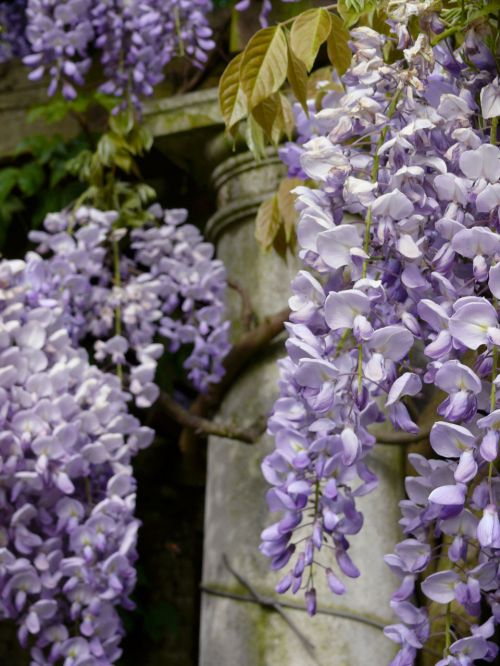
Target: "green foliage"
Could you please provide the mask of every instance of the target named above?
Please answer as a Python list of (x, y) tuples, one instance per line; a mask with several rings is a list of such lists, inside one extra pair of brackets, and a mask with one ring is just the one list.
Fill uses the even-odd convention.
[(240, 80), (240, 67), (243, 54), (239, 53), (228, 65), (221, 78), (219, 88), (219, 102), (222, 114), (226, 127), (229, 131), (241, 120), (247, 116), (247, 107), (246, 98)]
[(68, 115), (72, 114), (81, 117), (88, 111), (90, 107), (96, 105), (102, 107), (109, 113), (116, 105), (116, 98), (97, 92), (89, 94), (80, 93), (78, 97), (74, 100), (67, 100), (61, 95), (55, 97), (47, 102), (35, 106), (29, 111), (27, 116), (28, 122), (33, 122), (41, 120), (49, 124), (60, 122)]
[(136, 124), (132, 111), (125, 111), (119, 114), (110, 116), (109, 123), (109, 130), (100, 137), (94, 150), (87, 149), (83, 150), (67, 163), (66, 167), (69, 173), (77, 177), (86, 187), (75, 203), (75, 207), (87, 203), (104, 210), (111, 209), (120, 211), (119, 226), (141, 226), (149, 216), (145, 208), (156, 196), (154, 190), (145, 183), (140, 182), (140, 174), (136, 159), (150, 150), (153, 142), (152, 136), (146, 128)]
[(297, 56), (290, 45), (289, 39), (287, 40), (288, 48), (288, 60), (287, 79), (296, 98), (306, 113), (308, 115), (307, 100), (308, 74), (306, 66), (302, 59)]
[(378, 2), (375, 0), (338, 0), (337, 9), (338, 12), (347, 27), (350, 27), (357, 23), (362, 16), (380, 7), (384, 3)]
[(69, 204), (82, 190), (82, 186), (68, 178), (66, 167), (67, 161), (81, 152), (84, 147), (88, 145), (88, 138), (82, 135), (70, 141), (66, 141), (60, 136), (33, 135), (22, 140), (15, 149), (13, 164), (0, 169), (0, 252), (4, 247), (13, 224), (20, 224), (25, 231), (39, 226), (48, 212), (59, 210)]
[(279, 90), (285, 81), (287, 70), (287, 43), (284, 31), (280, 26), (271, 26), (258, 31), (250, 40), (244, 51), (240, 66), (239, 75), (242, 89), (246, 97), (248, 109), (251, 111), (274, 93)]
[(331, 13), (322, 8), (317, 9), (310, 9), (299, 15), (293, 22), (290, 35), (290, 45), (291, 49), (296, 55), (306, 66), (307, 72), (311, 71), (317, 56), (320, 47), (327, 39), (331, 31), (332, 27)]
[[(483, 0), (471, 0), (466, 3), (461, 0), (451, 0), (451, 2), (447, 2), (440, 12), (440, 16), (446, 24), (448, 28), (433, 40), (433, 45), (453, 35), (455, 39), (459, 42), (463, 39), (463, 36), (471, 25), (474, 24), (476, 30), (483, 31), (486, 43), (491, 38), (488, 34), (488, 26), (493, 27), (496, 35), (497, 29), (497, 17), (500, 10), (500, 1), (486, 2)], [(490, 44), (491, 49), (494, 53), (496, 50), (493, 44)]]
[[(326, 52), (333, 68), (341, 75), (347, 70), (351, 61), (348, 25), (341, 14), (330, 11), (335, 5), (308, 9), (281, 23), (261, 29), (249, 41), (245, 49), (229, 63), (220, 80), (219, 87), (219, 102), (226, 129), (234, 136), (240, 124), (245, 123), (245, 135), (247, 144), (257, 160), (265, 157), (266, 141), (277, 146), (285, 137), (292, 138), (295, 123), (291, 104), (287, 95), (282, 90), (286, 81), (292, 93), (308, 115), (307, 100), (311, 97), (310, 82), (314, 76), (313, 68), (322, 46), (326, 44)], [(272, 247), (283, 256), (295, 240), (295, 214), (293, 208), (293, 198), (288, 185), (282, 186), (275, 196), (264, 202), (259, 211), (257, 221), (256, 238), (266, 250)], [(344, 0), (346, 12), (359, 14), (368, 5), (372, 5), (371, 0)], [(325, 78), (332, 78), (330, 69)]]
[(327, 39), (327, 51), (330, 62), (341, 76), (347, 71), (351, 62), (352, 54), (348, 45), (349, 33), (342, 20), (337, 15), (331, 15), (332, 28)]
[(220, 79), (219, 90), (220, 108), (228, 131), (234, 134), (239, 124), (245, 120), (247, 143), (257, 159), (263, 157), (266, 140), (275, 146), (286, 136), (292, 136), (294, 122), (289, 99), (280, 92), (286, 81), (307, 114), (308, 73), (312, 70), (321, 46), (327, 42), (327, 52), (333, 67), (341, 74), (345, 72), (351, 62), (351, 52), (348, 44), (349, 33), (341, 17), (325, 7), (309, 9), (282, 23), (259, 30), (249, 41), (245, 49), (230, 62)]
[(295, 196), (292, 191), (296, 187), (303, 184), (302, 180), (295, 178), (285, 178), (281, 182), (276, 193), (260, 205), (257, 215), (255, 237), (266, 251), (272, 247), (282, 258), (286, 258), (287, 246), (294, 250), (296, 243), (296, 228), (297, 214), (295, 208)]

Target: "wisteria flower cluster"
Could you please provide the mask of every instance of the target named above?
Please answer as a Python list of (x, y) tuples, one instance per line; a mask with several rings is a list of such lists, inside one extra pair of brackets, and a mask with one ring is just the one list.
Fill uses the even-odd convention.
[[(362, 529), (363, 517), (356, 507), (356, 498), (370, 492), (378, 482), (369, 465), (369, 455), (377, 441), (369, 427), (388, 419), (395, 429), (414, 434), (421, 432), (412, 405), (437, 389), (443, 394), (429, 438), (436, 459), (410, 456), (418, 476), (406, 478), (407, 499), (401, 503), (404, 538), (386, 562), (401, 578), (401, 586), (393, 596), (392, 607), (400, 622), (386, 628), (386, 635), (401, 646), (391, 666), (412, 666), (419, 649), (444, 628), (444, 656), (438, 666), (494, 662), (499, 648), (490, 640), (500, 619), (500, 527), (498, 515), (500, 480), (497, 467), (500, 409), (497, 398), (500, 329), (497, 301), (500, 296), (500, 150), (497, 146), (496, 116), (500, 113), (500, 93), (494, 57), (472, 29), (456, 53), (445, 40), (432, 49), (427, 34), (434, 20), (436, 33), (442, 27), (427, 6), (422, 17), (422, 34), (412, 42), (405, 22), (419, 3), (396, 3), (401, 11), (392, 22), (405, 58), (388, 66), (381, 55), (385, 38), (366, 26), (352, 30), (353, 63), (343, 78), (344, 92), (329, 92), (320, 111), (298, 112), (299, 141), (281, 151), (291, 175), (312, 178), (319, 188), (298, 187), (298, 239), (303, 267), (293, 282), (286, 357), (281, 363), (280, 395), (268, 424), (277, 448), (263, 461), (263, 474), (271, 486), (267, 496), (270, 510), (282, 516), (262, 533), (261, 551), (270, 558), (272, 569), (287, 569), (276, 591), (304, 591), (309, 614), (316, 613), (315, 579), (322, 570), (333, 594), (345, 593), (342, 576), (357, 577), (360, 572), (348, 554), (350, 536)], [(436, 617), (413, 603), (416, 584), (423, 596), (441, 608)]]
[(28, 45), (25, 34), (26, 26), (26, 0), (0, 1), (0, 63), (7, 62), (14, 58), (20, 58), (26, 55), (28, 51)]
[(107, 666), (118, 659), (123, 630), (116, 606), (132, 607), (129, 597), (135, 582), (136, 537), (139, 524), (134, 517), (135, 487), (131, 464), (132, 455), (150, 443), (153, 433), (127, 412), (128, 395), (123, 391), (119, 378), (90, 365), (87, 353), (73, 343), (66, 327), (65, 302), (46, 296), (46, 284), (51, 278), (49, 265), (38, 255), (31, 252), (26, 259), (0, 262), (0, 484), (0, 617), (17, 620), (20, 643), (30, 649), (33, 666), (61, 663), (74, 666)]
[[(129, 596), (135, 585), (136, 540), (139, 523), (134, 516), (135, 484), (131, 462), (134, 455), (152, 441), (153, 432), (128, 413), (128, 402), (133, 399), (138, 407), (149, 407), (159, 394), (155, 381), (157, 362), (167, 344), (171, 352), (186, 344), (193, 347), (184, 365), (194, 385), (202, 390), (222, 376), (222, 358), (228, 350), (228, 323), (224, 321), (225, 270), (213, 257), (214, 246), (204, 242), (197, 228), (186, 223), (186, 210), (163, 211), (157, 204), (150, 209), (150, 223), (128, 231), (118, 226), (119, 213), (84, 207), (47, 216), (44, 231), (32, 232), (32, 239), (39, 244), (39, 253), (29, 252), (25, 259), (0, 262), (0, 618), (15, 619), (21, 644), (30, 649), (33, 666), (63, 663), (67, 666), (108, 666), (118, 660), (123, 629), (116, 607), (132, 608)], [(93, 365), (84, 347), (93, 341)]]
[[(208, 16), (212, 9), (211, 0), (27, 0), (26, 15), (26, 36), (30, 51), (23, 60), (32, 70), (29, 76), (32, 80), (39, 80), (46, 74), (50, 76), (49, 96), (60, 90), (67, 99), (74, 99), (92, 63), (93, 53), (97, 50), (106, 80), (100, 87), (100, 91), (118, 97), (123, 105), (130, 103), (139, 108), (141, 98), (152, 94), (154, 88), (164, 77), (164, 67), (174, 56), (187, 55), (196, 66), (203, 66), (214, 45)], [(9, 17), (14, 16), (13, 10), (8, 9)]]
[(164, 211), (158, 204), (150, 209), (151, 223), (129, 231), (116, 227), (119, 213), (82, 207), (75, 211), (50, 214), (45, 221), (45, 231), (33, 231), (30, 238), (39, 244), (38, 251), (47, 257), (51, 275), (44, 285), (47, 298), (63, 298), (65, 303), (66, 325), (76, 343), (87, 339), (94, 340), (95, 360), (104, 367), (117, 367), (138, 406), (143, 408), (151, 406), (158, 396), (159, 390), (155, 382), (157, 362), (166, 347), (173, 353), (185, 344), (191, 349), (184, 365), (195, 388), (203, 392), (223, 375), (222, 361), (229, 348), (228, 337), (229, 322), (225, 318), (224, 298), (226, 285), (224, 264), (213, 258), (214, 246), (203, 240), (198, 228), (185, 223), (187, 212), (181, 209)]

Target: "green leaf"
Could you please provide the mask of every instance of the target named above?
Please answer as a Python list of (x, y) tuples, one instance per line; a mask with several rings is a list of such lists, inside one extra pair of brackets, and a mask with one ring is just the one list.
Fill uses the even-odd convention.
[(50, 187), (54, 187), (58, 185), (68, 174), (67, 165), (67, 161), (61, 160), (52, 165), (50, 172), (49, 183)]
[(286, 264), (287, 258), (287, 254), (288, 244), (286, 240), (285, 233), (283, 225), (280, 225), (277, 233), (273, 241), (272, 246), (275, 251)]
[(269, 139), (272, 140), (273, 127), (277, 118), (278, 112), (280, 108), (279, 96), (275, 93), (263, 101), (252, 110), (252, 114), (255, 119), (262, 128)]
[(15, 147), (14, 155), (17, 157), (26, 153), (38, 156), (46, 151), (49, 146), (52, 148), (54, 142), (47, 137), (42, 135), (31, 135), (23, 138)]
[(304, 63), (309, 72), (312, 68), (320, 47), (327, 39), (331, 29), (331, 14), (326, 10), (322, 8), (316, 8), (307, 11), (297, 17), (292, 26), (290, 38), (291, 48), (294, 52)]
[(145, 183), (140, 183), (136, 186), (136, 190), (141, 203), (144, 205), (149, 203), (156, 198), (156, 193), (154, 189), (150, 186)]
[(377, 0), (338, 0), (337, 7), (337, 11), (344, 20), (347, 27), (351, 27), (362, 15), (371, 11), (377, 8)]
[(87, 149), (80, 152), (66, 163), (66, 171), (72, 175), (77, 176), (83, 181), (87, 181), (90, 179), (93, 155), (91, 151)]
[(349, 44), (350, 34), (345, 25), (342, 19), (332, 13), (331, 18), (331, 30), (327, 40), (327, 52), (330, 61), (341, 77), (346, 72), (350, 65), (352, 58), (352, 53)]
[(111, 95), (105, 94), (97, 91), (94, 95), (94, 101), (108, 111), (112, 111), (117, 105), (118, 101), (116, 97)]
[(287, 77), (288, 81), (297, 100), (301, 105), (308, 116), (309, 114), (307, 103), (307, 82), (308, 80), (306, 67), (304, 63), (294, 52), (291, 48), (288, 40), (287, 39), (288, 56)]
[(34, 122), (38, 120), (42, 120), (48, 123), (53, 123), (61, 121), (67, 114), (69, 110), (69, 102), (62, 98), (57, 98), (47, 103), (34, 106), (27, 114), (27, 121), (30, 123)]
[(131, 131), (134, 126), (134, 117), (133, 112), (129, 109), (127, 109), (109, 117), (109, 125), (111, 129), (118, 134), (127, 135)]
[(41, 188), (45, 181), (45, 176), (43, 168), (37, 162), (30, 162), (22, 167), (19, 174), (18, 184), (21, 191), (27, 196), (33, 196)]
[(136, 167), (132, 157), (130, 155), (120, 151), (115, 155), (114, 159), (114, 163), (123, 171), (128, 174), (136, 171)]
[(282, 223), (279, 208), (277, 195), (275, 194), (269, 199), (263, 201), (259, 208), (256, 219), (255, 238), (261, 244), (264, 249), (270, 249)]
[(14, 167), (8, 167), (0, 170), (0, 201), (2, 205), (5, 200), (10, 194), (13, 189), (17, 184), (19, 176), (19, 169)]
[(116, 154), (117, 150), (117, 143), (114, 137), (109, 133), (102, 136), (99, 140), (97, 147), (97, 154), (99, 159), (104, 166), (111, 166)]
[(12, 196), (7, 200), (2, 205), (0, 216), (0, 225), (7, 227), (9, 226), (15, 214), (22, 211), (25, 207), (21, 199), (17, 196)]
[(264, 134), (263, 130), (251, 113), (248, 118), (245, 134), (247, 144), (254, 157), (257, 162), (266, 156)]
[(135, 155), (141, 155), (149, 151), (153, 144), (153, 137), (151, 131), (144, 126), (134, 126), (125, 140), (122, 134), (116, 136), (122, 136), (122, 140), (120, 144), (127, 150), (128, 150)]
[(247, 108), (246, 99), (240, 81), (240, 68), (243, 56), (241, 52), (229, 63), (222, 75), (219, 85), (219, 103), (222, 115), (228, 130), (229, 130), (247, 115)]
[(295, 129), (295, 117), (293, 112), (293, 108), (288, 98), (284, 94), (280, 92), (279, 94), (280, 104), (280, 114), (282, 118), (282, 130), (289, 140), (291, 140)]
[(297, 213), (295, 206), (296, 195), (291, 192), (296, 187), (304, 184), (303, 181), (297, 178), (285, 178), (280, 183), (277, 194), (279, 210), (281, 216), (283, 220), (286, 241), (288, 245), (293, 245), (295, 241), (295, 234), (297, 218)]
[(251, 110), (272, 94), (279, 90), (286, 78), (288, 57), (286, 37), (280, 26), (275, 26), (261, 29), (250, 40), (243, 54), (240, 69), (240, 82), (247, 99), (248, 109)]

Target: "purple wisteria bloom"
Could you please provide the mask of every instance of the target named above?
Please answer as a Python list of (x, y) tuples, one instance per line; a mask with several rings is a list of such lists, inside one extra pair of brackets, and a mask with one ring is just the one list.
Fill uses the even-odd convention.
[[(417, 475), (405, 478), (407, 498), (401, 504), (404, 539), (385, 560), (401, 581), (391, 603), (398, 622), (386, 628), (386, 635), (400, 647), (390, 666), (412, 666), (427, 641), (441, 630), (425, 608), (415, 606), (416, 597), (444, 607), (441, 615), (462, 611), (472, 616), (471, 627), (450, 621), (442, 664), (472, 664), (479, 660), (494, 662), (498, 649), (490, 639), (500, 618), (499, 478), (496, 464), (500, 431), (498, 356), (500, 326), (496, 299), (500, 297), (500, 152), (485, 120), (500, 115), (495, 59), (473, 27), (455, 53), (448, 42), (432, 47), (426, 33), (445, 28), (434, 13), (434, 2), (388, 2), (392, 30), (404, 54), (401, 61), (387, 65), (382, 57), (385, 37), (364, 26), (351, 31), (352, 65), (341, 80), (345, 91), (325, 94), (320, 111), (311, 105), (309, 119), (297, 108), (298, 140), (279, 151), (291, 175), (315, 180), (316, 188), (296, 187), (299, 218), (297, 233), (303, 268), (293, 283), (286, 358), (280, 362), (280, 396), (268, 423), (277, 447), (262, 463), (263, 474), (271, 486), (267, 498), (276, 522), (262, 534), (262, 552), (271, 558), (271, 568), (286, 570), (278, 591), (305, 592), (307, 609), (312, 612), (313, 578), (322, 567), (333, 594), (343, 589), (329, 579), (360, 574), (348, 555), (349, 539), (362, 528), (363, 518), (355, 507), (356, 497), (372, 491), (377, 481), (364, 459), (376, 443), (370, 426), (388, 418), (396, 429), (420, 435), (417, 401), (432, 394), (438, 409), (429, 436), (434, 458), (409, 455)], [(407, 25), (417, 18), (425, 28), (414, 42)]]
[(50, 79), (48, 94), (52, 95), (59, 89), (68, 100), (76, 97), (78, 87), (83, 84), (92, 61), (93, 53), (97, 51), (106, 81), (100, 86), (102, 92), (113, 95), (121, 100), (120, 106), (130, 104), (140, 109), (142, 97), (151, 95), (155, 86), (164, 79), (164, 67), (175, 57), (185, 55), (197, 66), (203, 65), (214, 46), (208, 15), (212, 9), (211, 0), (143, 0), (139, 1), (117, 0), (27, 0), (26, 17), (26, 37), (30, 47), (17, 55), (25, 55), (24, 62), (31, 68), (30, 79), (37, 80), (47, 73)]
[(0, 616), (17, 621), (20, 644), (31, 649), (32, 664), (43, 666), (56, 663), (106, 665), (118, 660), (123, 629), (116, 607), (131, 608), (129, 596), (135, 584), (136, 537), (139, 525), (134, 516), (135, 486), (131, 463), (133, 456), (152, 441), (153, 432), (126, 411), (129, 397), (116, 374), (108, 374), (89, 364), (87, 353), (75, 344), (66, 327), (65, 301), (47, 297), (46, 287), (52, 276), (41, 257), (31, 252), (25, 260), (0, 262), (0, 456), (3, 464), (0, 473)]
[(28, 44), (26, 38), (26, 4), (27, 0), (0, 1), (0, 63), (7, 62), (15, 58), (20, 58), (27, 54), (28, 50)]
[[(49, 215), (45, 222), (45, 231), (33, 231), (30, 238), (39, 244), (39, 252), (49, 256), (43, 267), (50, 280), (40, 277), (40, 288), (44, 290), (47, 298), (57, 298), (61, 291), (66, 304), (67, 326), (75, 342), (89, 337), (94, 339), (95, 360), (104, 366), (109, 363), (125, 372), (126, 385), (139, 408), (149, 407), (157, 399), (159, 390), (155, 382), (157, 363), (166, 346), (173, 353), (183, 345), (191, 348), (184, 364), (189, 378), (198, 390), (205, 391), (210, 383), (216, 383), (223, 375), (222, 361), (229, 349), (228, 335), (229, 323), (225, 318), (224, 300), (226, 284), (226, 274), (222, 263), (214, 258), (214, 246), (204, 241), (197, 227), (185, 223), (187, 212), (181, 209), (165, 211), (155, 204), (150, 210), (151, 223), (131, 231), (128, 238), (121, 231), (118, 240), (113, 226), (117, 219), (115, 211), (104, 212), (83, 206), (73, 214), (61, 213)], [(110, 242), (122, 248), (118, 266), (114, 266)]]

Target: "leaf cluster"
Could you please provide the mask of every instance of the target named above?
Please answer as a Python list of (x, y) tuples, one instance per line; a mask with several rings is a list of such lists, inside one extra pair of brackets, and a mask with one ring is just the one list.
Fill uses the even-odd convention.
[(83, 134), (68, 142), (58, 135), (53, 136), (35, 135), (27, 137), (17, 145), (12, 163), (0, 169), (0, 249), (4, 248), (9, 232), (14, 224), (20, 223), (24, 229), (27, 225), (25, 218), (29, 220), (29, 228), (39, 227), (47, 213), (62, 209), (81, 193), (83, 186), (68, 177), (66, 163), (88, 147), (88, 138)]
[[(245, 49), (231, 61), (222, 75), (219, 86), (219, 102), (226, 129), (234, 135), (241, 124), (245, 122), (245, 134), (247, 143), (257, 160), (265, 155), (266, 141), (277, 146), (285, 137), (292, 139), (295, 121), (290, 100), (283, 90), (286, 83), (308, 116), (308, 100), (317, 96), (312, 90), (315, 78), (313, 69), (321, 48), (325, 46), (329, 61), (340, 77), (350, 66), (352, 56), (349, 44), (349, 25), (365, 12), (372, 0), (343, 0), (337, 5), (309, 9), (282, 23), (259, 30), (249, 41)], [(262, 203), (257, 216), (255, 237), (264, 249), (274, 248), (282, 257), (286, 257), (287, 248), (294, 249), (296, 215), (292, 189), (301, 182), (296, 179), (285, 179), (272, 197)], [(328, 74), (325, 78), (331, 78), (331, 69)]]
[(330, 62), (340, 76), (346, 71), (351, 61), (351, 51), (348, 44), (349, 33), (343, 18), (325, 7), (308, 9), (289, 21), (259, 30), (250, 40), (245, 49), (230, 62), (220, 79), (219, 92), (220, 106), (227, 130), (233, 133), (242, 121), (247, 120), (247, 142), (257, 156), (261, 154), (266, 140), (276, 145), (286, 136), (291, 137), (294, 127), (294, 119), (289, 100), (282, 90), (286, 81), (307, 114), (308, 79), (321, 47), (325, 44)]
[(69, 115), (75, 116), (81, 120), (93, 107), (101, 107), (104, 111), (109, 112), (116, 106), (116, 98), (99, 92), (88, 93), (81, 92), (74, 100), (65, 99), (61, 94), (55, 97), (46, 102), (33, 106), (27, 114), (27, 118), (28, 122), (33, 122), (41, 120), (46, 123), (51, 124), (60, 122)]
[(152, 148), (153, 137), (147, 129), (136, 122), (132, 111), (126, 110), (118, 114), (109, 116), (109, 130), (100, 137), (94, 150), (84, 150), (67, 163), (67, 170), (87, 186), (75, 205), (90, 204), (104, 210), (116, 210), (120, 212), (120, 226), (140, 226), (148, 216), (145, 208), (155, 197), (155, 191), (145, 183), (140, 182), (141, 176), (137, 163), (137, 158), (142, 156)]

